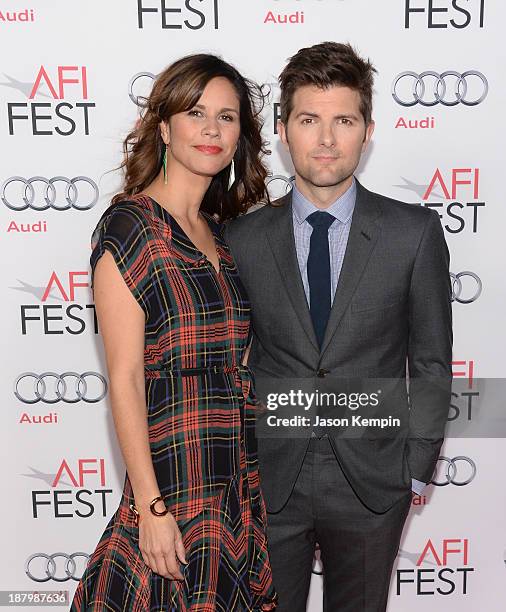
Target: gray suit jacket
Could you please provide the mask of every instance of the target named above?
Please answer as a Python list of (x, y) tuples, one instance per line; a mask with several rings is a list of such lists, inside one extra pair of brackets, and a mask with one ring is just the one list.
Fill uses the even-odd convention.
[[(345, 257), (321, 351), (316, 339), (297, 261), (293, 231), (291, 194), (250, 214), (238, 218), (227, 224), (225, 234), (251, 302), (253, 339), (249, 363), (256, 377), (294, 378), (335, 377), (340, 379), (379, 378), (400, 380), (395, 401), (404, 415), (405, 426), (390, 438), (348, 439), (331, 436), (336, 456), (355, 492), (368, 507), (379, 512), (385, 511), (410, 490), (412, 477), (427, 483), (432, 476), (439, 454), (450, 405), (452, 338), (449, 256), (438, 214), (432, 210), (399, 202), (368, 191), (357, 182), (357, 197)], [(299, 438), (258, 439), (261, 481), (268, 511), (279, 511), (289, 497), (302, 463), (308, 440)], [(406, 361), (409, 369), (409, 400), (406, 390)]]

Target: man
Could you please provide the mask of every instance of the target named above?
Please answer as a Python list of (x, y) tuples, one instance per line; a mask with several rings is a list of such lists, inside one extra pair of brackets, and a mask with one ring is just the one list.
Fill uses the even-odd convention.
[[(281, 119), (277, 128), (283, 145), (289, 150), (295, 170), (295, 185), (287, 197), (230, 223), (226, 235), (252, 303), (253, 336), (249, 363), (258, 380), (314, 379), (315, 384), (350, 390), (355, 381), (385, 380), (390, 389), (375, 415), (400, 414), (403, 426), (385, 436), (346, 436), (337, 428), (309, 427), (306, 436), (259, 437), (260, 475), (268, 512), (268, 536), (274, 582), (279, 595), (279, 612), (303, 612), (306, 608), (315, 543), (319, 543), (324, 571), (324, 605), (326, 612), (374, 612), (386, 609), (390, 576), (411, 501), (411, 488), (418, 493), (431, 478), (438, 458), (450, 402), (452, 332), (448, 251), (437, 214), (432, 210), (398, 202), (364, 189), (353, 175), (374, 131), (371, 111), (374, 66), (360, 58), (351, 46), (328, 42), (298, 51), (281, 73)], [(409, 373), (409, 406), (405, 371)]]

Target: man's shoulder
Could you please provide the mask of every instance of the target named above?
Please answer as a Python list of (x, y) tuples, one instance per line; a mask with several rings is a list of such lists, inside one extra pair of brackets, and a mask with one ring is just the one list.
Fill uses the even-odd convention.
[(368, 201), (375, 204), (379, 209), (384, 219), (388, 221), (395, 221), (400, 224), (406, 223), (412, 226), (420, 225), (424, 226), (430, 219), (438, 216), (436, 211), (417, 204), (401, 201), (382, 194), (371, 191), (361, 186), (361, 190)]
[(273, 222), (285, 209), (289, 204), (288, 198), (281, 198), (269, 204), (263, 204), (250, 211), (231, 220), (226, 223), (226, 233), (228, 237), (233, 237), (246, 235), (253, 231), (257, 232), (270, 227)]

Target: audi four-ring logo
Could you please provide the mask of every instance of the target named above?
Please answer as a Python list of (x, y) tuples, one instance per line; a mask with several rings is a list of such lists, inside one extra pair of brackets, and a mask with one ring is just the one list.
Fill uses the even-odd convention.
[[(471, 458), (464, 456), (457, 456), (453, 458), (450, 458), (442, 456), (437, 460), (445, 463), (446, 465), (445, 479), (441, 482), (437, 481), (435, 478), (431, 481), (434, 486), (446, 486), (450, 484), (457, 486), (463, 486), (469, 484), (474, 478), (476, 474), (476, 464)], [(463, 469), (470, 474), (466, 477), (458, 479), (458, 464), (461, 463), (461, 469)]]
[[(76, 574), (77, 569), (76, 558), (84, 558), (87, 562), (89, 558), (89, 554), (82, 552), (77, 552), (70, 554), (57, 552), (50, 555), (43, 553), (36, 553), (31, 555), (25, 562), (25, 574), (32, 580), (40, 583), (52, 580), (59, 582), (64, 582), (71, 579), (78, 581), (81, 576)], [(42, 565), (40, 561), (33, 563), (32, 562), (39, 559), (43, 560)], [(56, 559), (63, 559), (58, 564)], [(37, 572), (34, 568), (37, 567)]]
[[(419, 74), (411, 71), (405, 71), (395, 77), (392, 88), (392, 95), (395, 101), (402, 106), (409, 107), (419, 104), (429, 107), (439, 104), (446, 106), (454, 106), (460, 103), (467, 106), (474, 106), (479, 104), (487, 97), (489, 86), (486, 77), (480, 72), (472, 70), (461, 73), (451, 70), (440, 73), (428, 70)], [(474, 77), (481, 81), (479, 95), (473, 96), (469, 93), (469, 77)], [(406, 80), (411, 84), (411, 89), (406, 88)], [(453, 80), (454, 84), (453, 91), (451, 84)]]
[[(474, 302), (480, 297), (482, 290), (482, 282), (476, 273), (469, 271), (464, 271), (456, 274), (450, 272), (451, 284), (452, 301), (456, 301), (463, 304), (468, 304)], [(471, 280), (461, 280), (467, 277)]]
[[(62, 211), (72, 208), (79, 210), (88, 210), (96, 204), (99, 198), (99, 190), (97, 185), (91, 178), (80, 176), (69, 179), (63, 176), (58, 176), (48, 179), (41, 176), (35, 176), (27, 179), (19, 176), (14, 176), (7, 179), (1, 187), (0, 198), (5, 205), (12, 210), (21, 211), (29, 208), (38, 211), (43, 211), (51, 208), (55, 210)], [(62, 182), (65, 186), (64, 199), (59, 201), (55, 184)], [(92, 194), (82, 194), (80, 186), (83, 182), (87, 184), (92, 188)], [(36, 198), (36, 190), (33, 183), (41, 183), (45, 186), (42, 190), (41, 198)], [(19, 192), (14, 199), (12, 192), (13, 188), (6, 190), (12, 183), (18, 187)]]
[[(54, 404), (60, 401), (67, 403), (75, 403), (81, 401), (89, 403), (95, 403), (104, 399), (107, 393), (107, 382), (104, 376), (99, 373), (90, 371), (80, 374), (69, 371), (62, 374), (47, 372), (40, 374), (26, 372), (18, 376), (14, 384), (14, 394), (19, 401), (28, 404), (34, 404), (40, 401), (49, 404)], [(94, 394), (89, 388), (92, 379), (94, 388), (98, 385), (99, 389)], [(26, 379), (34, 380), (32, 385), (21, 383)]]
[(292, 189), (295, 180), (295, 176), (287, 177), (283, 175), (274, 175), (267, 178), (266, 183), (267, 187), (276, 181), (280, 181), (283, 186), (284, 184), (284, 194), (286, 194)]
[(150, 79), (150, 85), (152, 85), (152, 82), (156, 79), (156, 75), (150, 72), (141, 72), (134, 75), (130, 81), (129, 86), (129, 97), (133, 103), (142, 108), (146, 106), (146, 102), (147, 100), (146, 96), (141, 95), (137, 95), (134, 90), (135, 90), (139, 80), (144, 79)]

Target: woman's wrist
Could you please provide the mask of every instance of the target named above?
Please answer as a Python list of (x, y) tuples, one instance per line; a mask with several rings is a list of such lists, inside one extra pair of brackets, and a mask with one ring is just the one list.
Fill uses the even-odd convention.
[(144, 501), (139, 504), (135, 503), (130, 505), (130, 509), (134, 515), (137, 525), (142, 515), (143, 516), (150, 515), (157, 517), (166, 516), (169, 511), (165, 504), (164, 500), (161, 495), (157, 495), (148, 501)]
[(161, 497), (159, 490), (154, 492), (146, 495), (147, 494), (139, 495), (141, 496), (134, 495), (134, 504), (138, 509), (143, 510), (149, 510), (150, 503), (155, 499)]

